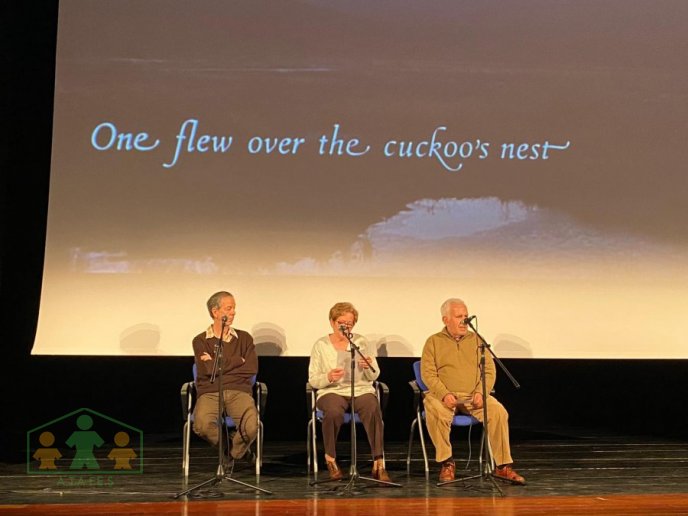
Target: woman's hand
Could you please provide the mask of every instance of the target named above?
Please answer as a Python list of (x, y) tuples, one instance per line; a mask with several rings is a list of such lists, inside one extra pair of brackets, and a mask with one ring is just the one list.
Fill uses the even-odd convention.
[(344, 375), (344, 369), (342, 368), (335, 368), (331, 370), (327, 373), (327, 378), (330, 383), (334, 383), (340, 380)]
[(366, 356), (367, 361), (362, 358), (359, 358), (358, 362), (358, 366), (363, 369), (369, 369), (369, 364), (372, 360), (370, 356)]

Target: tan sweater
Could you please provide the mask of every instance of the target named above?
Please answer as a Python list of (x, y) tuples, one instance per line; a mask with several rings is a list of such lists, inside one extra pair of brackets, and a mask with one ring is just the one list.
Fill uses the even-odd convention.
[[(421, 376), (423, 381), (435, 397), (442, 399), (450, 392), (456, 395), (461, 400), (469, 400), (475, 392), (483, 393), (480, 377), (479, 367), (480, 361), (480, 350), (476, 333), (470, 332), (457, 342), (448, 332), (446, 326), (442, 331), (433, 335), (427, 339), (421, 356)], [(496, 377), (495, 365), (490, 353), (486, 350), (486, 386), (488, 393), (492, 391)]]

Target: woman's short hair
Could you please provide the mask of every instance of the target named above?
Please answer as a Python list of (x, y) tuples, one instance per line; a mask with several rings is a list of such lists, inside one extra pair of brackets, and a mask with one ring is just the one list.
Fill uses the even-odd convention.
[(329, 318), (331, 322), (335, 320), (342, 315), (348, 313), (352, 313), (354, 317), (354, 325), (358, 319), (358, 312), (355, 307), (351, 303), (347, 302), (338, 302), (330, 309), (329, 314)]

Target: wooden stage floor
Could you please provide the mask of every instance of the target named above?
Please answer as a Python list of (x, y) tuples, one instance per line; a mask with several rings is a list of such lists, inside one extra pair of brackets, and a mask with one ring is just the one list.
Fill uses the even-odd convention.
[[(234, 473), (234, 478), (273, 491), (272, 495), (261, 494), (232, 482), (223, 481), (215, 491), (221, 498), (173, 500), (173, 496), (185, 488), (181, 468), (181, 448), (177, 437), (158, 437), (145, 444), (144, 472), (138, 475), (85, 475), (71, 477), (58, 475), (26, 475), (26, 463), (0, 463), (0, 514), (253, 514), (257, 515), (296, 514), (352, 515), (449, 514), (455, 513), (512, 515), (533, 514), (688, 514), (688, 443), (675, 440), (610, 436), (576, 436), (548, 433), (513, 440), (513, 451), (518, 471), (527, 478), (527, 486), (501, 485), (503, 498), (484, 479), (437, 488), (437, 466), (431, 461), (429, 478), (425, 477), (419, 446), (415, 450), (410, 475), (406, 473), (406, 443), (386, 443), (387, 465), (393, 480), (401, 484), (401, 488), (379, 487), (358, 479), (352, 491), (343, 489), (344, 483), (310, 486), (305, 464), (305, 444), (298, 442), (266, 443), (264, 467), (259, 480), (248, 466)], [(195, 440), (192, 451), (190, 487), (214, 476), (216, 460), (211, 448)], [(371, 472), (366, 442), (359, 451), (359, 471), (362, 476)], [(346, 443), (341, 444), (340, 465), (348, 468)], [(456, 457), (467, 452), (466, 442), (456, 441)], [(479, 469), (474, 458), (466, 473), (475, 474)], [(457, 459), (458, 473), (465, 464)], [(479, 448), (474, 442), (473, 453)]]

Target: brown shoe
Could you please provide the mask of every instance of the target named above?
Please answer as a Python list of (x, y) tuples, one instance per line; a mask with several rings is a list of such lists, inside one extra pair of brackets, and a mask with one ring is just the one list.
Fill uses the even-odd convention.
[(439, 482), (447, 482), (455, 480), (455, 463), (452, 461), (444, 461), (441, 466), (439, 477)]
[(372, 476), (374, 479), (386, 482), (391, 482), (390, 478), (384, 467), (384, 464), (382, 460), (375, 460), (373, 464)]
[(333, 480), (340, 480), (343, 478), (343, 474), (341, 470), (337, 465), (336, 461), (326, 461), (330, 479)]
[(511, 465), (504, 465), (498, 466), (495, 470), (494, 475), (496, 478), (503, 479), (509, 481), (514, 484), (521, 485), (525, 485), (526, 481), (524, 477), (520, 475), (513, 469)]

